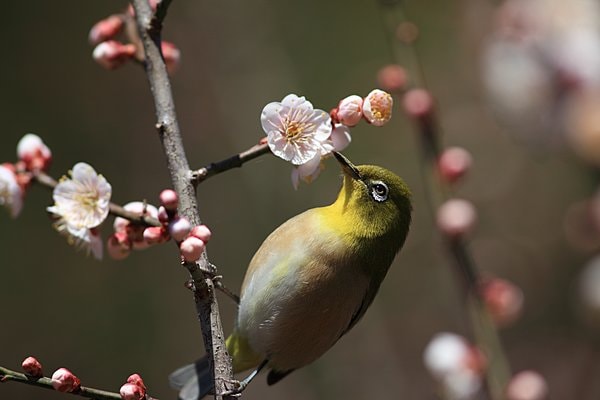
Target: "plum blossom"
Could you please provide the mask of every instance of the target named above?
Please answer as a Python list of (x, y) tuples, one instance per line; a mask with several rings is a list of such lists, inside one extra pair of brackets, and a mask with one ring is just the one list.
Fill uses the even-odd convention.
[(291, 93), (280, 102), (273, 102), (266, 105), (261, 113), (261, 122), (263, 129), (267, 135), (267, 142), (273, 154), (295, 165), (301, 165), (307, 163), (323, 151), (323, 146), (330, 137), (332, 130), (331, 118), (325, 111), (313, 108), (312, 104), (303, 97), (299, 97)]
[(8, 210), (12, 218), (16, 218), (22, 210), (24, 193), (23, 192), (17, 181), (17, 177), (12, 169), (4, 165), (0, 165), (0, 205), (7, 207)]
[(70, 178), (65, 176), (58, 183), (53, 192), (54, 205), (46, 209), (56, 218), (55, 228), (61, 233), (67, 236), (70, 244), (85, 248), (93, 253), (99, 260), (102, 256), (102, 242), (96, 229), (106, 218), (109, 212), (110, 199), (112, 192), (111, 186), (102, 175), (97, 174), (91, 166), (85, 163), (77, 163), (70, 172)]
[(368, 122), (375, 126), (382, 126), (388, 122), (391, 118), (392, 114), (393, 100), (392, 96), (388, 93), (379, 89), (373, 89), (365, 98), (362, 107), (362, 111), (365, 118)]
[(341, 151), (347, 147), (351, 141), (350, 131), (348, 126), (341, 124), (336, 124), (328, 140), (324, 142), (320, 153), (315, 155), (312, 159), (305, 163), (294, 168), (291, 176), (293, 187), (297, 190), (300, 180), (310, 184), (320, 173), (324, 168), (322, 163), (322, 159), (330, 155), (332, 151)]

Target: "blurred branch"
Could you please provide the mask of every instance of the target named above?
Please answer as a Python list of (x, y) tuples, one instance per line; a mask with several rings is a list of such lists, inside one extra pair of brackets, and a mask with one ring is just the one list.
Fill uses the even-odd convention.
[[(510, 369), (495, 326), (482, 298), (479, 288), (480, 280), (476, 266), (464, 241), (459, 238), (446, 237), (446, 244), (457, 273), (464, 285), (471, 328), (476, 344), (487, 355), (488, 367), (486, 372), (487, 390), (492, 400), (504, 400), (504, 391), (510, 377)], [(450, 188), (440, 178), (437, 172), (437, 164), (441, 153), (440, 138), (443, 134), (439, 120), (434, 112), (432, 103), (426, 111), (412, 115), (420, 143), (420, 153), (425, 190), (428, 204), (432, 215), (436, 215), (436, 211), (441, 204), (449, 199)], [(408, 20), (402, 1), (391, 4), (382, 1), (382, 17), (391, 48), (392, 57), (396, 63), (401, 59), (409, 59), (414, 86), (426, 88), (426, 80), (415, 43), (418, 38), (418, 27)], [(401, 58), (398, 50), (402, 50), (409, 54)]]
[(260, 143), (243, 152), (231, 157), (208, 165), (192, 172), (192, 181), (195, 186), (202, 182), (210, 177), (229, 170), (235, 168), (241, 167), (246, 162), (254, 159), (265, 154), (270, 153), (270, 147), (265, 143)]
[[(0, 366), (0, 382), (8, 382), (10, 381), (39, 387), (55, 391), (54, 387), (52, 385), (52, 379), (47, 377), (35, 378), (29, 376)], [(88, 387), (80, 386), (79, 390), (72, 392), (66, 392), (70, 394), (83, 397), (90, 399), (105, 400), (122, 400), (121, 394)], [(147, 396), (146, 396), (146, 400), (157, 400)]]
[[(170, 83), (160, 47), (161, 39), (160, 27), (152, 26), (152, 11), (147, 0), (133, 0), (139, 34), (143, 43), (145, 55), (145, 69), (154, 101), (157, 120), (156, 125), (163, 148), (174, 189), (179, 194), (179, 214), (188, 219), (192, 225), (200, 225), (201, 221), (197, 208), (195, 189), (191, 182), (190, 171), (177, 119)], [(212, 270), (205, 250), (197, 263), (185, 265), (194, 282), (193, 289), (196, 308), (203, 334), (204, 343), (212, 369), (215, 386), (215, 399), (230, 397), (219, 395), (230, 390), (228, 384), (233, 381), (231, 359), (227, 353), (214, 285), (211, 274), (202, 272)], [(164, 2), (163, 15), (169, 2)]]

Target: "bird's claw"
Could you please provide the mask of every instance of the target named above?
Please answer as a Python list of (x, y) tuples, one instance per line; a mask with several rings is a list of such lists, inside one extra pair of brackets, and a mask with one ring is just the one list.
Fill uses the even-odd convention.
[(248, 384), (247, 382), (236, 380), (226, 380), (226, 382), (233, 386), (233, 389), (230, 389), (225, 391), (221, 393), (221, 396), (240, 397), (242, 393), (246, 388)]

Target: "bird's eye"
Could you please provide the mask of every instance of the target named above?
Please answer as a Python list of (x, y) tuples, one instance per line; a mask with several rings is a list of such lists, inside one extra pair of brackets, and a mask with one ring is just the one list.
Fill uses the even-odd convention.
[(370, 195), (375, 201), (379, 202), (383, 202), (387, 200), (389, 192), (389, 190), (386, 184), (380, 181), (375, 181), (371, 183), (370, 188)]

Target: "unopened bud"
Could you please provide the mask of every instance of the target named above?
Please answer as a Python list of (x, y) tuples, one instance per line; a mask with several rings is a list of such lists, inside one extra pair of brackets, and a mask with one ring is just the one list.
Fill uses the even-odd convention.
[(174, 240), (178, 242), (181, 241), (187, 237), (192, 227), (190, 223), (186, 218), (182, 217), (177, 217), (168, 225), (169, 233)]
[(161, 49), (164, 61), (168, 71), (171, 74), (176, 71), (180, 64), (181, 60), (181, 51), (173, 43), (166, 41), (161, 41)]
[(502, 279), (495, 278), (484, 282), (481, 286), (481, 291), (484, 302), (491, 316), (495, 323), (501, 326), (505, 326), (516, 320), (522, 311), (523, 305), (523, 292), (516, 286), (510, 282)]
[(136, 373), (129, 376), (126, 382), (128, 383), (137, 385), (146, 390), (146, 387), (143, 381), (143, 380), (139, 374)]
[(25, 373), (32, 377), (38, 378), (43, 376), (43, 372), (41, 363), (34, 357), (30, 356), (25, 359), (22, 363), (22, 367)]
[(149, 227), (144, 230), (143, 235), (144, 239), (149, 245), (153, 245), (162, 243), (168, 240), (168, 233), (164, 227)]
[(469, 152), (460, 147), (452, 147), (443, 151), (438, 161), (438, 168), (441, 176), (446, 182), (453, 183), (455, 182), (465, 175), (471, 167), (472, 163), (472, 158)]
[(112, 15), (96, 23), (92, 28), (89, 33), (89, 41), (92, 45), (96, 45), (107, 40), (112, 39), (117, 36), (124, 26), (124, 22), (122, 17), (118, 15)]
[(165, 189), (160, 193), (159, 198), (161, 205), (169, 212), (176, 212), (178, 204), (178, 194), (173, 190), (169, 189)]
[(375, 126), (382, 126), (388, 122), (391, 118), (392, 114), (393, 100), (392, 96), (388, 93), (378, 89), (374, 89), (364, 98), (362, 111), (365, 118), (368, 122)]
[(80, 386), (80, 380), (71, 372), (65, 368), (60, 368), (54, 372), (51, 378), (51, 383), (54, 389), (60, 392), (75, 392), (79, 390)]
[(476, 211), (472, 203), (461, 199), (451, 199), (442, 204), (438, 209), (437, 218), (437, 225), (441, 232), (450, 237), (459, 237), (464, 235), (471, 231), (475, 224), (476, 220)]
[(160, 223), (164, 225), (167, 225), (170, 219), (169, 213), (165, 208), (164, 206), (160, 206), (158, 209), (158, 214), (157, 216)]
[(354, 126), (358, 124), (362, 118), (362, 114), (363, 100), (360, 96), (355, 95), (351, 95), (343, 99), (339, 102), (338, 107), (336, 113), (337, 119), (340, 123), (350, 127)]
[(399, 65), (391, 64), (384, 67), (379, 71), (378, 76), (378, 80), (379, 86), (389, 92), (399, 92), (403, 90), (406, 85), (408, 78), (405, 69)]
[(193, 236), (201, 240), (205, 243), (207, 243), (210, 239), (212, 235), (212, 234), (209, 228), (205, 225), (198, 225), (193, 228), (190, 232), (190, 236)]
[(38, 170), (46, 171), (49, 167), (52, 160), (52, 155), (50, 149), (45, 145), (40, 137), (30, 133), (23, 136), (17, 145), (17, 155), (20, 161), (24, 162), (26, 169), (32, 171), (40, 171)]
[(511, 379), (507, 387), (506, 394), (507, 400), (543, 400), (547, 398), (548, 394), (548, 387), (546, 381), (538, 372), (527, 370), (518, 373)]
[(431, 114), (433, 110), (433, 104), (434, 106), (433, 98), (427, 90), (423, 89), (411, 89), (404, 95), (403, 102), (403, 106), (406, 113), (411, 117), (417, 119), (423, 118)]
[(111, 70), (119, 67), (135, 56), (136, 50), (135, 45), (131, 44), (123, 44), (113, 40), (108, 40), (97, 45), (93, 52), (93, 57), (96, 62), (105, 68)]
[(185, 262), (191, 263), (199, 260), (205, 247), (205, 243), (201, 240), (193, 236), (190, 236), (180, 243), (180, 252)]
[(146, 389), (138, 385), (131, 383), (126, 383), (122, 385), (119, 391), (120, 395), (123, 400), (141, 400), (145, 398), (146, 394)]
[(116, 260), (120, 260), (124, 259), (128, 257), (131, 251), (132, 244), (126, 232), (124, 231), (118, 231), (109, 237), (107, 241), (107, 250), (110, 257)]

